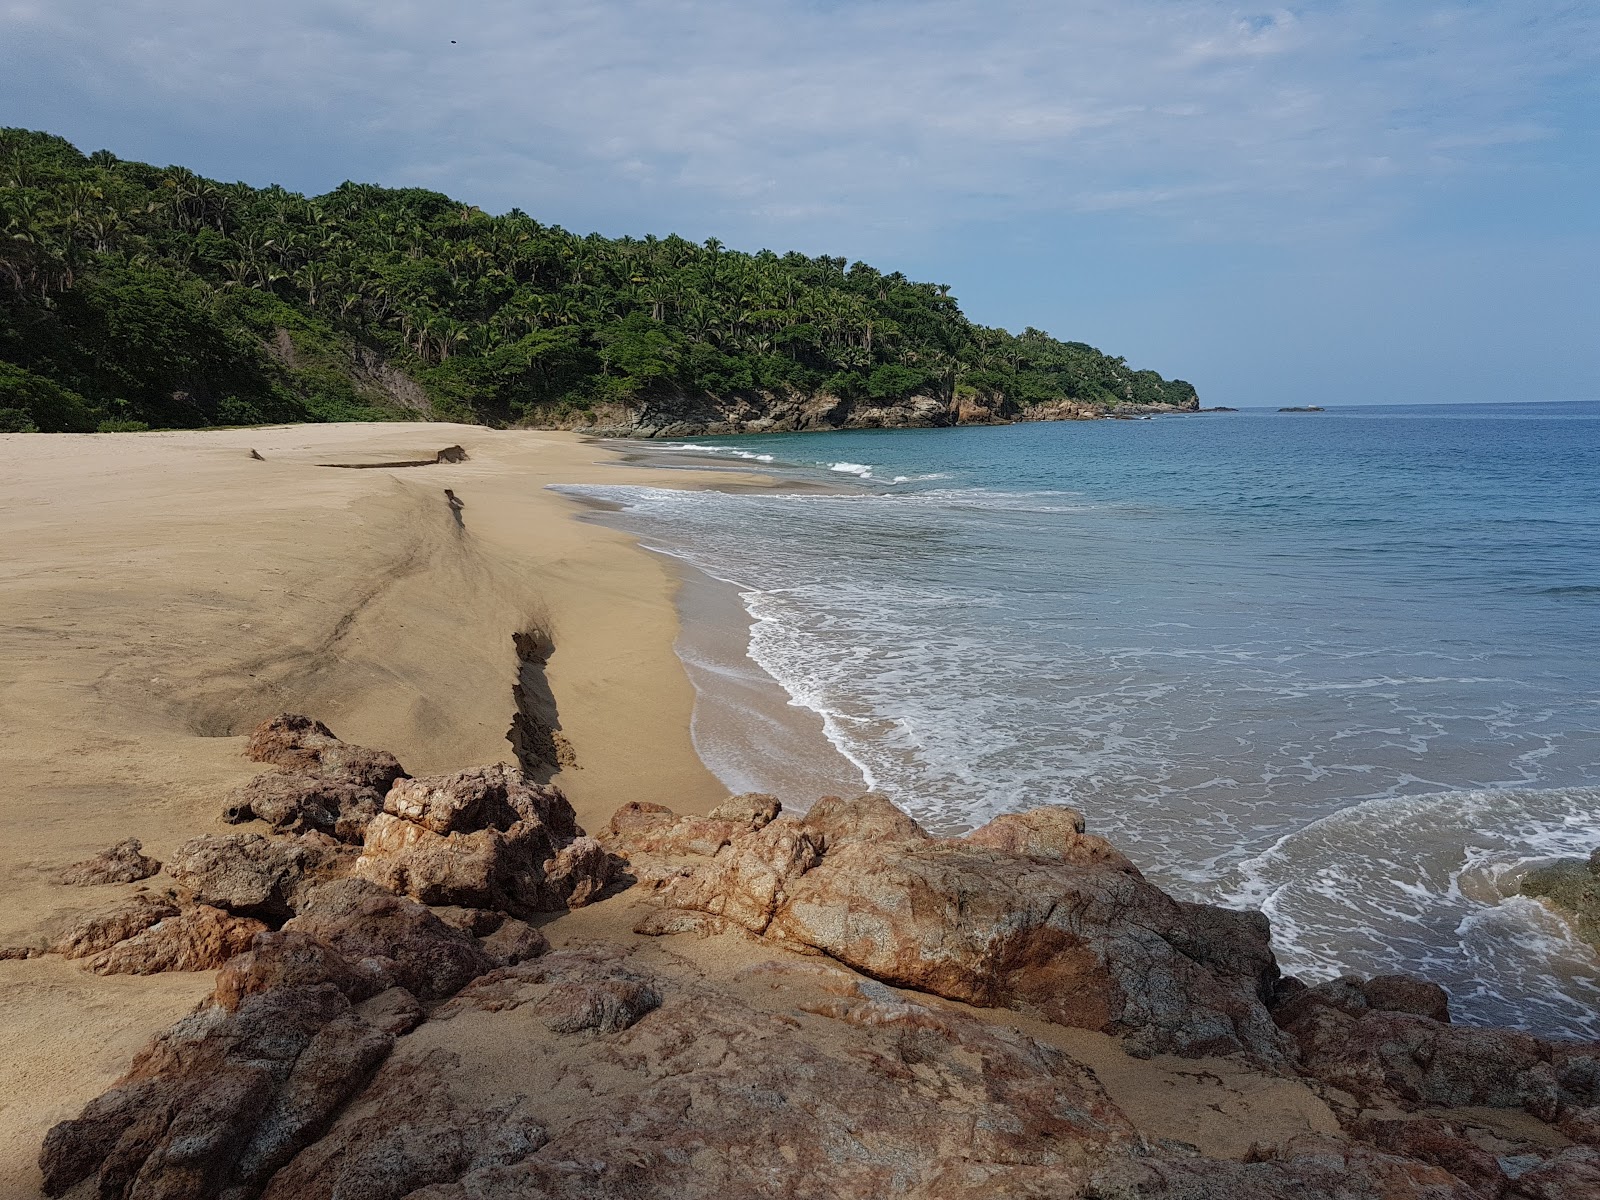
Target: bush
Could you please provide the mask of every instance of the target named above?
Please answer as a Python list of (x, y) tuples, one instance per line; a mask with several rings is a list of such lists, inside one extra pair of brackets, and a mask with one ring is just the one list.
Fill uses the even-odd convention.
[(107, 433), (144, 432), (151, 427), (144, 421), (117, 418), (103, 420), (99, 424), (95, 432)]
[(80, 395), (41, 376), (10, 363), (0, 362), (0, 417), (0, 428), (7, 432), (81, 432), (93, 429), (101, 414)]

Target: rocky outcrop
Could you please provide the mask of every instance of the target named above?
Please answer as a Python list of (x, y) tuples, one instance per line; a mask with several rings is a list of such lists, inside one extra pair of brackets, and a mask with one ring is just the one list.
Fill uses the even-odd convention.
[(889, 399), (850, 399), (826, 393), (752, 391), (724, 396), (663, 395), (636, 407), (611, 406), (589, 415), (577, 428), (596, 435), (640, 438), (948, 426), (1036, 421), (1086, 420), (1132, 413), (1173, 413), (1197, 411), (1199, 400), (1186, 390), (1173, 404), (1135, 404), (1131, 399), (1119, 404), (1102, 404), (1062, 397), (1050, 401), (1024, 404), (996, 393), (964, 392), (955, 398), (922, 394)]
[(57, 880), (64, 885), (85, 886), (131, 883), (145, 879), (159, 872), (163, 864), (143, 854), (141, 841), (136, 838), (129, 838), (101, 852), (95, 856), (67, 867), (58, 875)]
[(1600, 950), (1600, 847), (1586, 859), (1560, 859), (1527, 871), (1520, 884), (1522, 894), (1543, 901), (1570, 921), (1578, 935)]
[(179, 914), (179, 906), (169, 899), (145, 894), (136, 894), (128, 899), (77, 920), (49, 946), (51, 951), (70, 959), (89, 957), (136, 936), (161, 921)]
[(99, 975), (126, 974), (145, 975), (171, 971), (213, 971), (250, 946), (256, 934), (267, 929), (259, 920), (237, 916), (207, 905), (198, 905), (161, 920), (95, 954), (88, 962), (89, 969)]
[(367, 827), (362, 854), (353, 867), (356, 875), (429, 904), (500, 910), (520, 916), (580, 906), (606, 886), (612, 874), (612, 859), (577, 827), (571, 808), (558, 788), (529, 782), (517, 768), (500, 765), (442, 777), (400, 781), (386, 795), (384, 809)]
[(394, 755), (348, 744), (335, 737), (327, 726), (306, 716), (284, 713), (262, 722), (251, 734), (246, 753), (252, 760), (271, 764), (278, 768), (233, 790), (222, 814), (231, 824), (260, 819), (279, 831), (291, 833), (321, 832), (347, 843), (361, 843), (367, 823), (381, 810), (384, 795), (395, 781), (406, 776)]
[(1600, 1105), (1600, 1044), (1553, 1043), (1518, 1031), (1461, 1027), (1450, 1024), (1443, 994), (1435, 985), (1392, 976), (1368, 980), (1347, 976), (1310, 987), (1282, 988), (1273, 1016), (1294, 1041), (1298, 1069), (1368, 1105), (1521, 1108), (1545, 1121), (1556, 1121), (1565, 1113)]
[(1057, 1023), (1122, 1035), (1134, 1051), (1197, 1054), (1247, 1052), (1265, 1061), (1282, 1062), (1287, 1044), (1265, 1006), (1278, 974), (1269, 946), (1267, 923), (1258, 915), (1176, 902), (1145, 881), (1124, 857), (1080, 831), (1080, 819), (1068, 810), (1052, 809), (997, 822), (968, 839), (935, 839), (881, 797), (824, 798), (801, 821), (785, 818), (743, 825), (632, 807), (616, 815), (608, 836), (657, 905), (709, 914), (785, 945), (820, 952), (879, 980), (983, 1006), (1030, 1006)]
[(199, 902), (275, 922), (288, 918), (298, 908), (298, 895), (304, 888), (348, 872), (355, 855), (331, 840), (313, 835), (291, 840), (251, 834), (203, 835), (180, 845), (168, 866), (168, 873)]

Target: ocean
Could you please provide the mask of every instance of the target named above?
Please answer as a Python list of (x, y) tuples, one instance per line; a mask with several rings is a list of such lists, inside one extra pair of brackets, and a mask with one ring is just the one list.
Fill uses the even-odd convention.
[[(1600, 961), (1560, 920), (1514, 891), (1527, 865), (1600, 846), (1600, 403), (1340, 407), (1320, 414), (1249, 411), (1079, 423), (700, 439), (653, 446), (651, 451), (755, 468), (798, 482), (848, 482), (843, 492), (703, 493), (621, 486), (572, 489), (616, 509), (601, 517), (724, 584), (727, 610), (698, 622), (735, 632), (761, 680), (735, 679), (737, 664), (701, 661), (692, 673), (715, 720), (696, 720), (700, 753), (734, 791), (792, 784), (805, 739), (787, 743), (738, 689), (768, 687), (825, 733), (858, 786), (883, 791), (935, 832), (958, 833), (1002, 812), (1069, 803), (1175, 896), (1266, 911), (1284, 969), (1315, 981), (1348, 971), (1421, 973), (1448, 988), (1458, 1020), (1574, 1037), (1600, 1038)], [(753, 715), (746, 738), (716, 734), (742, 711)]]

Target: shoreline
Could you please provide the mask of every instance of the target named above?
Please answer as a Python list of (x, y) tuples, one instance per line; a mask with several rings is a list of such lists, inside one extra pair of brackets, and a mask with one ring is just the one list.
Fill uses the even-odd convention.
[[(511, 635), (541, 626), (555, 641), (544, 676), (557, 704), (557, 726), (578, 760), (556, 777), (587, 829), (597, 829), (630, 800), (666, 803), (678, 811), (705, 811), (728, 794), (697, 753), (691, 731), (697, 694), (678, 655), (680, 571), (627, 533), (584, 517), (575, 498), (547, 490), (551, 482), (764, 489), (775, 485), (747, 472), (685, 467), (668, 479), (576, 434), (419, 423), (280, 427), (113, 435), (0, 436), (0, 496), (11, 519), (0, 594), (12, 619), (0, 633), (0, 771), (9, 784), (1, 794), (0, 945), (36, 943), (76, 915), (131, 894), (127, 886), (69, 888), (52, 882), (57, 870), (130, 835), (161, 860), (194, 834), (233, 832), (219, 819), (224, 794), (259, 771), (241, 757), (242, 737), (257, 720), (284, 709), (312, 713), (355, 744), (402, 747), (406, 769), (419, 776), (515, 758), (507, 740), (519, 667)], [(138, 1047), (209, 991), (211, 973), (106, 980), (52, 958), (0, 962), (4, 1041), (29, 1048), (0, 1064), (0, 1194), (33, 1195), (38, 1137), (110, 1083)], [(465, 447), (465, 462), (430, 462), (451, 443)], [(381, 467), (372, 462), (420, 460), (427, 466)], [(369, 470), (327, 469), (358, 461)]]

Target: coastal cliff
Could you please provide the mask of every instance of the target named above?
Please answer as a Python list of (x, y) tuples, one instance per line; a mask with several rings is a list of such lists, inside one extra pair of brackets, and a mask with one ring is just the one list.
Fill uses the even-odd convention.
[(600, 410), (546, 423), (543, 427), (570, 429), (595, 436), (649, 438), (869, 429), (914, 428), (1009, 424), (1019, 422), (1088, 420), (1197, 412), (1200, 400), (1191, 393), (1171, 403), (1125, 401), (1109, 405), (1063, 399), (1023, 404), (996, 393), (949, 398), (921, 394), (890, 400), (850, 400), (833, 394), (769, 393), (742, 393), (731, 397), (674, 395), (630, 406), (612, 405)]

